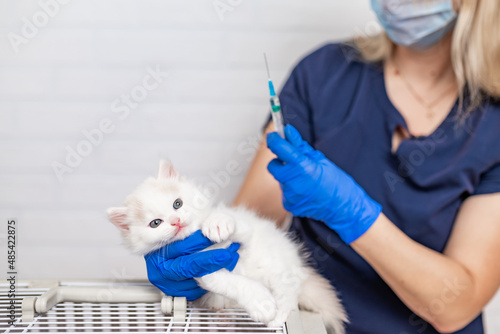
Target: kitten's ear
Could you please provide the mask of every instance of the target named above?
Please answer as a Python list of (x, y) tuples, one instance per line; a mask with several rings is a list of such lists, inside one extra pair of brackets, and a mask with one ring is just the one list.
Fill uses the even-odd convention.
[(159, 166), (158, 179), (160, 179), (175, 178), (179, 176), (177, 172), (173, 167), (173, 166), (170, 162), (165, 160), (161, 160)]
[(107, 210), (108, 217), (111, 222), (117, 226), (120, 230), (124, 231), (128, 231), (129, 227), (127, 221), (128, 214), (127, 209), (126, 207), (112, 207)]

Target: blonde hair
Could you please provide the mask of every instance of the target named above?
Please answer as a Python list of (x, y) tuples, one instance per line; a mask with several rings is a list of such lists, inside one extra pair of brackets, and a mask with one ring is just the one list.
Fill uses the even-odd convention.
[[(486, 97), (500, 98), (500, 0), (459, 0), (459, 13), (452, 37), (451, 60), (459, 89), (460, 110), (466, 115), (481, 105)], [(376, 36), (364, 37), (357, 37), (353, 45), (358, 49), (365, 60), (370, 62), (383, 61), (391, 58), (395, 45), (384, 32)], [(466, 88), (467, 96), (463, 96)], [(467, 103), (464, 109), (464, 99)]]

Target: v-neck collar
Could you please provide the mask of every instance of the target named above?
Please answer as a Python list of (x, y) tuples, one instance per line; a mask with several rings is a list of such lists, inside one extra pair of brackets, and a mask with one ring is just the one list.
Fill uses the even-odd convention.
[[(383, 68), (383, 63), (377, 63), (372, 66), (373, 89), (374, 89), (377, 100), (386, 114), (386, 124), (388, 133), (390, 140), (389, 144), (392, 149), (392, 137), (398, 126), (403, 127), (411, 135), (406, 121), (403, 116), (391, 101), (388, 95), (385, 83), (385, 76)], [(455, 123), (455, 120), (458, 108), (458, 97), (445, 118), (429, 135), (416, 137), (412, 136), (411, 138), (402, 140), (397, 150), (393, 153), (397, 154), (405, 143), (411, 142), (417, 140), (419, 141), (426, 140), (446, 130), (450, 126)]]

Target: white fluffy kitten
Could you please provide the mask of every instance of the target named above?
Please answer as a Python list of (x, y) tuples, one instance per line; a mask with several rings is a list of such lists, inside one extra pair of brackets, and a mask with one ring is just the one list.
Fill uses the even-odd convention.
[(239, 259), (233, 272), (223, 269), (196, 279), (199, 285), (209, 292), (197, 301), (201, 306), (218, 309), (242, 306), (254, 320), (265, 323), (270, 326), (281, 326), (291, 311), (300, 308), (319, 313), (322, 317), (329, 333), (344, 333), (343, 322), (347, 321), (346, 314), (334, 290), (327, 280), (314, 271), (300, 254), (300, 247), (289, 239), (285, 233), (277, 228), (272, 221), (259, 217), (242, 207), (234, 208), (221, 205), (214, 207), (208, 206), (203, 194), (194, 184), (179, 176), (170, 163), (161, 160), (158, 177), (147, 179), (128, 196), (125, 202), (125, 206), (107, 209), (109, 218), (120, 229), (126, 245), (137, 254), (146, 254), (174, 241), (184, 239), (200, 228), (205, 236), (217, 243), (208, 248), (226, 248), (233, 242), (240, 243)]

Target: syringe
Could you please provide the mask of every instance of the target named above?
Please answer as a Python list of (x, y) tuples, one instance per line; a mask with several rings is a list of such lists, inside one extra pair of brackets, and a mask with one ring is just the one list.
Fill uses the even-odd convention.
[(266, 54), (264, 52), (264, 56), (268, 78), (268, 82), (270, 93), (271, 114), (276, 130), (281, 137), (285, 139), (284, 130), (284, 123), (279, 99), (276, 95), (272, 81), (270, 75)]

